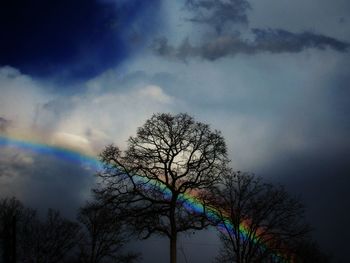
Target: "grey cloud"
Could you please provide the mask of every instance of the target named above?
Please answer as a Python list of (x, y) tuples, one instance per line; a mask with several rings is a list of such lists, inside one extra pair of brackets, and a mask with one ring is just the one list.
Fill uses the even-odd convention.
[(347, 18), (342, 17), (340, 19), (339, 17), (339, 21), (338, 19), (339, 24), (345, 24), (347, 22), (346, 19)]
[(4, 176), (8, 177), (12, 177), (14, 174), (12, 167), (9, 165), (7, 164), (9, 163), (2, 161), (4, 160), (0, 160), (0, 178)]
[(9, 126), (11, 122), (11, 121), (2, 117), (0, 117), (0, 132), (6, 132), (6, 131)]
[(225, 26), (236, 24), (248, 24), (247, 9), (248, 11), (251, 7), (247, 0), (231, 0), (227, 1), (219, 0), (186, 0), (186, 7), (194, 13), (194, 17), (191, 18), (190, 21), (198, 23), (202, 23), (207, 24), (214, 27), (218, 33), (222, 32)]
[(31, 155), (30, 154), (26, 154), (19, 152), (14, 149), (10, 147), (6, 147), (6, 142), (4, 148), (3, 146), (0, 152), (0, 177), (3, 176), (9, 177), (14, 177), (19, 174), (21, 174), (25, 175), (26, 173), (26, 167), (31, 164), (33, 160)]
[(269, 51), (274, 53), (287, 52), (299, 52), (307, 48), (311, 48), (324, 49), (328, 47), (341, 52), (347, 51), (349, 47), (349, 43), (343, 42), (334, 38), (323, 35), (310, 32), (294, 33), (284, 30), (280, 29), (274, 30), (270, 29), (266, 30), (260, 29), (252, 29), (255, 36), (255, 45), (253, 45), (257, 51)]
[(66, 110), (71, 109), (74, 107), (74, 103), (70, 100), (66, 98), (58, 98), (60, 99), (55, 99), (43, 104), (42, 108), (45, 110), (47, 110), (59, 116), (62, 114), (62, 110)]
[[(194, 40), (192, 44), (187, 37), (180, 45), (174, 45), (168, 42), (167, 38), (162, 38), (155, 40), (152, 48), (157, 54), (165, 57), (179, 59), (184, 61), (192, 57), (198, 57), (210, 60), (215, 60), (223, 57), (232, 56), (239, 54), (255, 54), (263, 52), (278, 53), (297, 53), (309, 48), (320, 49), (322, 50), (328, 48), (341, 52), (347, 51), (349, 47), (349, 43), (339, 40), (328, 35), (307, 31), (301, 29), (295, 33), (279, 27), (273, 29), (267, 28), (249, 28), (249, 11), (253, 8), (247, 0), (186, 0), (186, 8), (194, 15), (188, 20), (194, 23), (207, 26), (200, 42)], [(341, 19), (339, 23), (344, 23), (345, 19)], [(247, 34), (250, 38), (246, 38)]]
[(346, 52), (349, 48), (349, 43), (343, 42), (334, 38), (310, 32), (294, 33), (280, 29), (252, 29), (253, 40), (246, 40), (237, 35), (220, 36), (203, 44), (196, 46), (192, 45), (188, 39), (185, 39), (181, 45), (177, 47), (175, 47), (169, 44), (166, 38), (156, 39), (153, 45), (153, 50), (159, 55), (171, 58), (175, 58), (185, 60), (191, 57), (199, 57), (210, 60), (214, 60), (228, 56), (233, 56), (237, 54), (255, 54), (263, 52), (278, 53), (297, 53), (309, 48), (319, 49), (322, 50), (328, 48), (341, 52)]

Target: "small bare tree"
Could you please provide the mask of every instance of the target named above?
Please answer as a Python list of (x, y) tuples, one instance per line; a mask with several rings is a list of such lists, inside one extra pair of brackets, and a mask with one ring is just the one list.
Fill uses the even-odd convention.
[(64, 218), (57, 211), (49, 210), (45, 221), (39, 220), (35, 210), (25, 208), (21, 202), (13, 197), (0, 200), (0, 239), (3, 261), (12, 263), (13, 262), (33, 263), (38, 262), (53, 263), (64, 262), (68, 259), (77, 243), (79, 235), (79, 228), (78, 224)]
[(311, 262), (324, 263), (328, 263), (332, 262), (331, 257), (323, 252), (315, 241), (314, 241), (309, 237), (297, 243), (294, 249), (295, 249), (296, 253), (295, 252), (295, 257), (293, 258), (295, 263), (307, 263)]
[(192, 117), (186, 114), (173, 115), (169, 114), (155, 114), (141, 127), (137, 131), (137, 136), (129, 138), (127, 150), (123, 152), (116, 146), (109, 146), (101, 153), (101, 159), (105, 165), (105, 169), (99, 176), (103, 182), (100, 189), (95, 191), (101, 195), (106, 202), (111, 203), (117, 198), (119, 209), (124, 202), (125, 215), (127, 213), (129, 222), (133, 224), (143, 238), (147, 238), (151, 235), (158, 234), (168, 237), (170, 241), (170, 263), (176, 263), (176, 247), (178, 233), (202, 229), (209, 225), (204, 213), (197, 213), (183, 206), (186, 202), (186, 196), (211, 188), (225, 171), (227, 162), (226, 145), (219, 131), (212, 131), (208, 125), (194, 121)]
[(79, 233), (80, 229), (78, 224), (62, 217), (59, 212), (51, 209), (49, 209), (45, 221), (41, 221), (36, 217), (28, 218), (28, 222), (23, 226), (21, 245), (24, 251), (22, 262), (26, 262), (30, 263), (35, 262), (42, 262), (53, 263), (64, 262), (72, 257), (74, 249), (77, 245), (80, 237)]
[(250, 263), (273, 262), (291, 257), (293, 256), (293, 247), (308, 233), (309, 227), (303, 222), (303, 206), (295, 199), (290, 197), (283, 188), (264, 183), (252, 175), (231, 172), (222, 177), (221, 186), (214, 193), (214, 205), (220, 208), (217, 212), (218, 223), (221, 229), (220, 236), (223, 246), (217, 259), (218, 262)]
[(88, 203), (87, 205), (81, 208), (78, 217), (79, 222), (83, 225), (84, 235), (80, 243), (80, 262), (85, 263), (118, 262), (123, 262), (128, 263), (134, 262), (138, 259), (138, 255), (134, 253), (124, 253), (122, 250), (127, 242), (129, 237), (122, 221), (118, 221), (118, 215), (115, 214), (115, 210), (110, 209), (106, 206), (102, 206), (96, 203)]

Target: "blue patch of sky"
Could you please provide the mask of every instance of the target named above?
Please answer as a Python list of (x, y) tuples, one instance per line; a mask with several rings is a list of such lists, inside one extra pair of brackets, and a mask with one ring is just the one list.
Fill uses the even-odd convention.
[(107, 69), (117, 65), (126, 59), (135, 48), (132, 42), (132, 34), (131, 29), (134, 23), (138, 21), (138, 27), (144, 36), (151, 35), (156, 28), (156, 22), (159, 11), (160, 0), (145, 1), (141, 0), (119, 1), (73, 0), (56, 0), (52, 1), (42, 0), (5, 0), (0, 3), (0, 66), (8, 65), (19, 69), (23, 73), (38, 77), (53, 77), (61, 81), (69, 81), (84, 80), (95, 76)]

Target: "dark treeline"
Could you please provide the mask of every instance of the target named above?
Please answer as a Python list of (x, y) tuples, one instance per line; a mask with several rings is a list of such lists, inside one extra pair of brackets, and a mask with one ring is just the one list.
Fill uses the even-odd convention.
[(128, 239), (128, 232), (114, 214), (103, 207), (97, 207), (94, 205), (88, 204), (79, 211), (76, 222), (69, 220), (60, 215), (59, 211), (49, 209), (45, 218), (40, 220), (35, 210), (26, 207), (18, 200), (14, 198), (5, 198), (0, 201), (0, 244), (1, 258), (0, 262), (9, 263), (19, 262), (30, 263), (57, 263), (61, 262), (74, 263), (89, 263), (112, 262), (128, 263), (135, 262), (139, 255), (122, 251)]
[[(292, 262), (299, 263), (314, 262), (325, 263), (330, 262), (329, 258), (321, 252), (317, 244), (310, 238), (311, 228), (304, 220), (304, 208), (298, 199), (290, 195), (283, 187), (265, 183), (262, 179), (248, 173), (234, 172), (229, 166), (225, 141), (220, 132), (211, 130), (210, 126), (196, 121), (186, 114), (155, 114), (138, 129), (136, 136), (129, 138), (127, 148), (124, 152), (114, 145), (107, 146), (99, 157), (105, 168), (97, 174), (97, 183), (93, 190), (94, 200), (79, 208), (75, 222), (64, 218), (58, 211), (49, 209), (44, 219), (39, 218), (35, 210), (26, 207), (16, 198), (5, 198), (0, 201), (0, 249), (2, 262), (7, 263), (23, 262), (48, 263), (85, 263), (134, 262), (142, 261), (141, 255), (126, 250), (125, 246), (130, 240), (143, 239), (156, 235), (163, 236), (169, 239), (169, 262), (177, 263), (177, 241), (180, 234), (210, 228), (218, 230), (221, 246), (215, 262), (248, 263)], [(199, 205), (200, 209), (190, 208), (194, 198)]]

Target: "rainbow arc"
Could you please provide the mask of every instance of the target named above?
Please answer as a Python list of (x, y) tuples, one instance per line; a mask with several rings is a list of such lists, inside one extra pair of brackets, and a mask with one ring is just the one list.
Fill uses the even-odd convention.
[[(62, 160), (79, 165), (87, 166), (92, 169), (98, 170), (102, 169), (103, 165), (96, 156), (86, 154), (82, 152), (65, 147), (55, 146), (26, 139), (15, 138), (8, 136), (0, 135), (0, 147), (9, 147), (36, 153), (36, 154), (49, 155)], [(218, 220), (218, 215), (221, 211), (215, 207), (205, 207), (201, 201), (197, 198), (195, 194), (185, 193), (180, 196), (181, 201), (187, 210), (188, 209), (192, 212), (201, 213), (205, 210), (209, 217), (214, 220)], [(262, 243), (256, 237), (250, 238), (249, 236), (249, 224), (246, 222), (242, 222), (239, 227), (239, 232), (243, 238), (249, 238), (254, 242), (260, 243), (261, 247), (264, 249), (268, 249), (270, 245)], [(164, 193), (164, 197), (169, 195), (168, 189), (159, 185), (159, 183), (145, 178), (139, 175), (139, 181), (147, 182), (150, 186), (160, 188)], [(218, 225), (218, 229), (222, 231), (233, 231), (234, 227), (227, 215), (222, 223)], [(276, 262), (290, 263), (291, 261), (287, 255), (279, 254), (275, 253), (274, 257)]]

